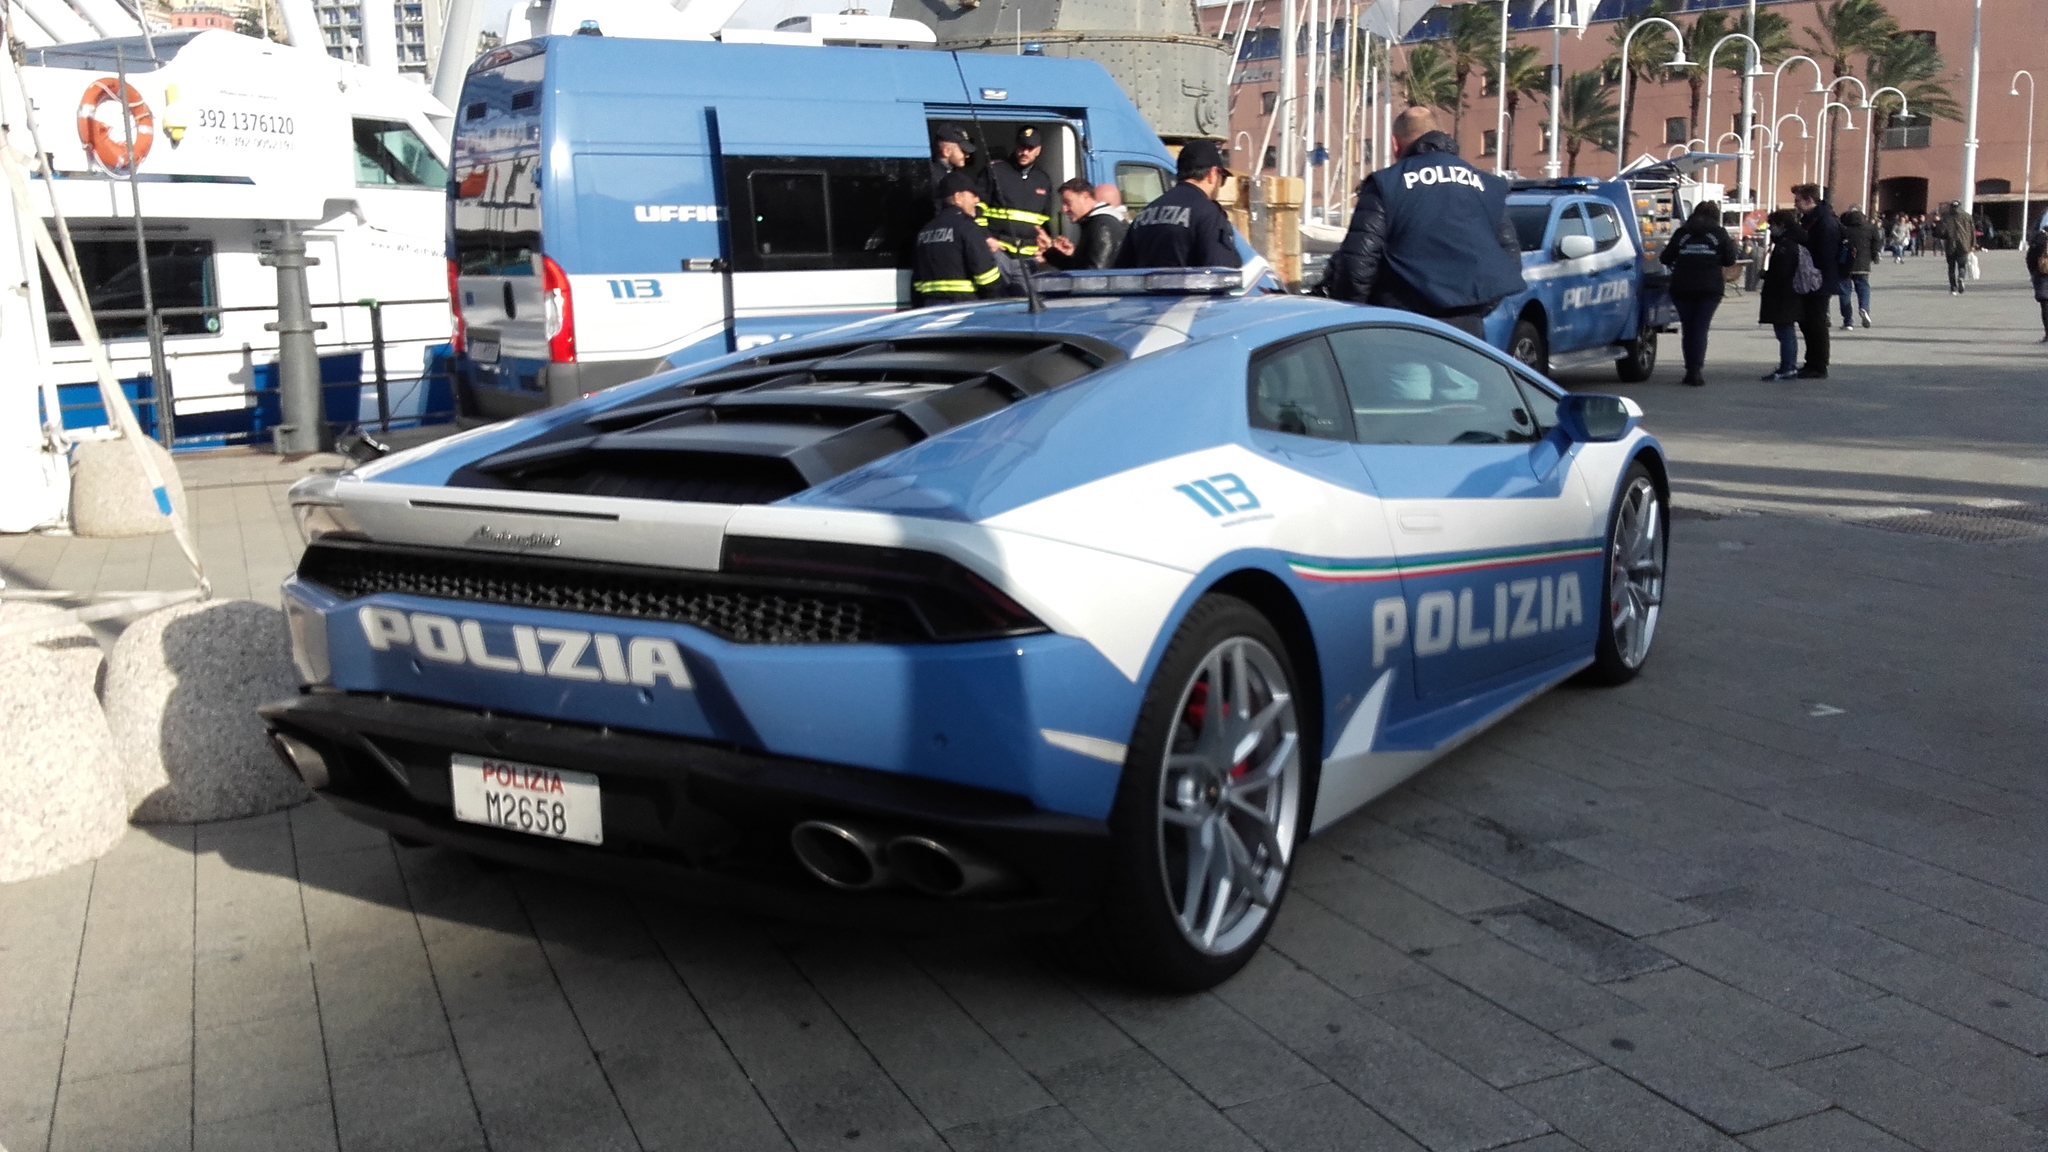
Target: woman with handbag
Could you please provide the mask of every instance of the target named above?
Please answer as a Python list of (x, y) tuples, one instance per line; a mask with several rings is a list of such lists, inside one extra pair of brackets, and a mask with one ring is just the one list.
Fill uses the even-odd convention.
[(1780, 347), (1779, 367), (1761, 377), (1766, 381), (1789, 380), (1798, 377), (1799, 323), (1804, 311), (1802, 294), (1818, 290), (1820, 277), (1806, 248), (1806, 234), (1794, 209), (1777, 209), (1767, 217), (1770, 245), (1761, 285), (1759, 323), (1772, 325)]

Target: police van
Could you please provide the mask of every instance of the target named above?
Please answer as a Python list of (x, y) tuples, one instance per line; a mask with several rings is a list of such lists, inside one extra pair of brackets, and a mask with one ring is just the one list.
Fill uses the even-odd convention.
[(1521, 245), (1525, 290), (1503, 300), (1484, 322), (1488, 342), (1538, 371), (1550, 373), (1612, 361), (1620, 381), (1646, 381), (1655, 367), (1658, 333), (1675, 330), (1677, 315), (1669, 295), (1669, 274), (1643, 240), (1630, 187), (1622, 181), (1578, 177), (1513, 183), (1506, 208)]
[(1102, 67), (1092, 61), (973, 53), (579, 36), (530, 39), (485, 54), (472, 66), (456, 108), (449, 196), (449, 280), (457, 321), (459, 404), (466, 419), (498, 419), (560, 403), (656, 371), (908, 307), (912, 250), (918, 229), (931, 214), (931, 139), (942, 128), (961, 128), (976, 143), (975, 166), (1007, 153), (1018, 127), (1036, 125), (1046, 141), (1040, 162), (1055, 185), (1076, 175), (1118, 185), (1132, 211), (1171, 188), (1174, 163), (1147, 121)]

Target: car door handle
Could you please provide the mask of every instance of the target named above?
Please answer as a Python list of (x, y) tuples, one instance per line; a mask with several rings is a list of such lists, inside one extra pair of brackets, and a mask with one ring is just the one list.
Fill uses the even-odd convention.
[(1443, 526), (1443, 520), (1440, 514), (1432, 512), (1403, 512), (1398, 517), (1401, 528), (1408, 532), (1439, 532)]

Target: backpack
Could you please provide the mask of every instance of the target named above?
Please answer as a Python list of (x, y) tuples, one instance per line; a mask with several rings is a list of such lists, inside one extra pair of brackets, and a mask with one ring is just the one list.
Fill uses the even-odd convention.
[(1791, 289), (1795, 294), (1804, 295), (1819, 291), (1823, 284), (1823, 278), (1804, 245), (1796, 245), (1797, 266), (1791, 281)]

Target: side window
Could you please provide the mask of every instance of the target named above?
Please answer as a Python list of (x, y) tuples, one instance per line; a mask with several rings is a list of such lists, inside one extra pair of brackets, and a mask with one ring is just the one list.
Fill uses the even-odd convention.
[(1338, 370), (1325, 341), (1320, 336), (1259, 353), (1251, 362), (1249, 394), (1249, 420), (1253, 427), (1323, 439), (1344, 440), (1351, 436), (1350, 410)]
[(1590, 217), (1590, 234), (1595, 241), (1598, 250), (1604, 251), (1614, 246), (1619, 240), (1621, 234), (1616, 210), (1608, 204), (1595, 202), (1585, 205)]
[(1404, 328), (1374, 327), (1335, 331), (1327, 337), (1344, 380), (1358, 441), (1369, 444), (1444, 445), (1532, 442), (1540, 433), (1507, 367), (1482, 353), (1434, 334)]
[(880, 158), (726, 156), (724, 176), (736, 272), (909, 268), (917, 227), (930, 213), (928, 164), (923, 160)]
[(1553, 250), (1567, 235), (1587, 235), (1588, 231), (1585, 218), (1578, 204), (1568, 204), (1558, 218), (1555, 238), (1553, 242)]
[(1149, 164), (1125, 162), (1116, 166), (1116, 183), (1123, 200), (1127, 214), (1133, 215), (1147, 205), (1164, 194), (1168, 186), (1165, 172), (1157, 167)]
[(1515, 382), (1523, 397), (1525, 410), (1534, 422), (1538, 434), (1545, 433), (1557, 425), (1558, 399), (1527, 378), (1517, 377)]

